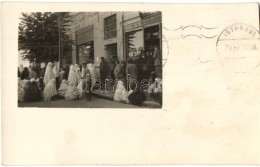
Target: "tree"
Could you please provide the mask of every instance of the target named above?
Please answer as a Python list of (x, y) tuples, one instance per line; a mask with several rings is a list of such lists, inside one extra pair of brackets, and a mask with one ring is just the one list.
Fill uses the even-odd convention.
[(65, 12), (61, 13), (43, 12), (38, 12), (34, 13), (22, 13), (22, 17), (20, 18), (18, 44), (19, 50), (22, 50), (24, 55), (23, 59), (27, 59), (31, 62), (35, 62), (40, 63), (40, 62), (59, 61), (59, 52), (63, 53), (62, 55), (66, 56), (66, 55), (71, 53), (72, 47), (72, 41), (69, 37), (66, 32), (69, 31), (69, 27), (71, 23), (71, 18), (69, 13)]

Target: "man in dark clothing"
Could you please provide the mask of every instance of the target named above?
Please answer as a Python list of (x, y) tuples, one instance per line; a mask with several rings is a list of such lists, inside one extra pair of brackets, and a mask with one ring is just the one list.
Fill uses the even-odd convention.
[(91, 101), (91, 90), (92, 84), (90, 71), (86, 66), (86, 85), (87, 83), (86, 88), (86, 93), (85, 96), (86, 94), (86, 99), (87, 101)]
[(126, 89), (127, 87), (126, 73), (126, 62), (124, 61), (120, 62), (122, 63), (121, 72), (120, 70), (121, 78), (121, 79)]
[(65, 64), (63, 67), (64, 74), (63, 75), (63, 79), (68, 80), (69, 70), (70, 70)]
[(81, 77), (83, 85), (83, 89), (85, 92), (86, 101), (90, 101), (91, 99), (91, 75), (89, 70), (86, 65), (86, 63), (84, 60), (81, 67)]
[(156, 73), (157, 78), (162, 78), (162, 61), (160, 52), (159, 47), (156, 46), (154, 50), (153, 56), (154, 60), (155, 71)]
[(44, 78), (46, 68), (44, 67), (43, 67), (40, 72), (40, 75), (38, 75), (42, 78)]
[(152, 71), (155, 71), (154, 66), (154, 61), (152, 53), (149, 51), (147, 51), (146, 54), (147, 68), (149, 75), (150, 75)]
[(100, 76), (101, 80), (102, 84), (101, 82), (102, 86), (102, 89), (104, 89), (104, 85), (105, 83), (106, 77), (109, 71), (108, 65), (104, 58), (105, 57), (101, 57), (100, 68)]
[(26, 66), (21, 74), (21, 78), (20, 76), (21, 80), (27, 79), (25, 80), (29, 80), (29, 71), (27, 67)]
[(143, 78), (143, 69), (146, 62), (146, 58), (144, 52), (141, 52), (140, 56), (139, 54), (138, 57), (135, 62), (136, 65), (138, 70), (138, 80), (140, 83)]

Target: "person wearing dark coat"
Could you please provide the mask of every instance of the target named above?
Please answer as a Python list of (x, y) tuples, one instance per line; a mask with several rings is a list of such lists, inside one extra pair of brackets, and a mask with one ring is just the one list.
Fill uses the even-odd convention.
[(136, 64), (138, 71), (138, 80), (140, 83), (143, 78), (143, 68), (146, 63), (146, 58), (144, 52), (141, 52), (140, 56), (139, 54), (138, 57), (134, 63)]
[(147, 68), (149, 75), (150, 75), (152, 71), (155, 71), (154, 66), (154, 61), (153, 56), (151, 52), (147, 51), (146, 54), (146, 58)]
[(63, 67), (64, 72), (63, 77), (63, 79), (68, 80), (68, 79), (70, 68), (65, 65)]
[(153, 56), (155, 69), (156, 74), (157, 78), (161, 78), (162, 80), (162, 61), (160, 51), (158, 46), (156, 46), (154, 50)]
[(24, 97), (24, 101), (28, 102), (41, 101), (42, 95), (42, 93), (35, 80), (33, 79), (32, 79), (28, 89), (25, 93)]
[(125, 88), (128, 89), (127, 87), (126, 72), (126, 62), (124, 61), (121, 62), (120, 76), (120, 80), (122, 81)]
[(25, 67), (21, 74), (21, 80), (25, 80), (23, 79), (29, 80), (29, 71), (27, 67)]
[(105, 81), (109, 71), (109, 68), (107, 63), (104, 58), (105, 57), (101, 57), (100, 68), (100, 72), (99, 70), (100, 74), (101, 81), (102, 83), (101, 82), (102, 86), (102, 89), (104, 89), (104, 87)]
[(146, 100), (146, 96), (145, 96), (144, 92), (140, 91), (139, 87), (138, 89), (135, 90), (137, 91), (134, 91), (131, 93), (130, 94), (128, 97), (128, 99), (130, 103), (131, 104), (140, 106), (142, 103), (143, 102)]
[(44, 78), (46, 68), (44, 67), (43, 67), (40, 72), (39, 77)]

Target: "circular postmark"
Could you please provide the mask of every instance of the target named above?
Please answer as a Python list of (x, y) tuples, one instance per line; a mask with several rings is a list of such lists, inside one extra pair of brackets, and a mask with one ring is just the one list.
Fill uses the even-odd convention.
[(251, 26), (243, 23), (236, 23), (224, 29), (219, 36), (216, 43), (217, 54), (219, 57), (221, 62), (226, 68), (231, 70), (231, 71), (240, 73), (241, 72), (246, 72), (250, 71), (254, 69), (259, 66), (260, 60), (260, 53), (259, 34), (258, 30)]

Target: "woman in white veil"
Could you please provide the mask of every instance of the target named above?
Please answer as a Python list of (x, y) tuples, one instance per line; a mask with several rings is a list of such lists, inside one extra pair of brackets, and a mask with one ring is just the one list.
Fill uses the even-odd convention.
[(77, 78), (78, 83), (81, 79), (81, 77), (80, 68), (78, 64), (75, 64), (74, 67), (74, 69), (76, 73), (77, 77)]
[(125, 88), (123, 83), (120, 79), (117, 83), (116, 90), (114, 96), (114, 101), (121, 102), (126, 102), (128, 93)]
[(56, 82), (56, 80), (55, 79), (51, 79), (47, 85), (46, 85), (44, 89), (43, 94), (44, 101), (50, 101), (53, 96), (57, 95)]
[(69, 73), (68, 78), (68, 83), (71, 83), (75, 86), (77, 86), (78, 82), (77, 73), (76, 74), (75, 69), (73, 65), (72, 66), (71, 64)]
[(65, 95), (65, 99), (68, 100), (77, 100), (79, 97), (79, 93), (78, 88), (74, 85), (72, 84), (74, 83), (69, 82), (69, 84), (66, 91)]
[(43, 82), (44, 82), (45, 86), (48, 84), (51, 79), (55, 79), (55, 76), (53, 72), (53, 64), (50, 62), (49, 62), (46, 69)]

